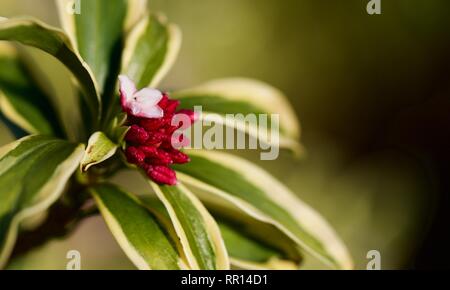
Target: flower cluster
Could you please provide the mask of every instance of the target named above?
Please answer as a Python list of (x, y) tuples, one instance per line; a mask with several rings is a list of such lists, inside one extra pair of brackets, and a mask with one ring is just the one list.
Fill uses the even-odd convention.
[(169, 99), (167, 94), (154, 89), (147, 88), (137, 91), (134, 83), (127, 76), (120, 76), (120, 89), (121, 105), (123, 110), (128, 116), (127, 121), (130, 128), (125, 138), (126, 144), (126, 148), (125, 152), (128, 162), (136, 165), (144, 170), (147, 174), (149, 178), (159, 184), (175, 185), (177, 182), (175, 171), (169, 167), (172, 164), (183, 164), (190, 161), (188, 156), (173, 146), (173, 144), (182, 144), (185, 140), (183, 135), (175, 136), (174, 132), (178, 130), (182, 124), (175, 126), (172, 123), (172, 119), (177, 115), (184, 114), (191, 125), (195, 120), (195, 115), (193, 111), (189, 110), (176, 110), (179, 105), (179, 101)]

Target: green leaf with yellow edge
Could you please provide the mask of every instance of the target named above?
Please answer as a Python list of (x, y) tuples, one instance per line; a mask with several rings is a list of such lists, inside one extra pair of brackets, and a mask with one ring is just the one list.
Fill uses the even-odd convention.
[(102, 132), (95, 132), (89, 139), (85, 154), (80, 164), (81, 170), (85, 172), (92, 166), (99, 164), (112, 157), (116, 152), (118, 147), (119, 146), (112, 141)]
[[(62, 25), (64, 29), (72, 40), (81, 56), (88, 64), (91, 68), (95, 76), (102, 94), (103, 112), (107, 112), (115, 96), (115, 86), (120, 68), (124, 38), (127, 30), (131, 28), (137, 21), (141, 19), (146, 10), (147, 1), (139, 0), (102, 0), (82, 1), (77, 7), (72, 0), (56, 0)], [(79, 9), (78, 13), (68, 13), (69, 10), (75, 8)]]
[(29, 134), (42, 134), (63, 137), (63, 133), (57, 113), (49, 97), (41, 88), (29, 69), (27, 65), (15, 47), (9, 43), (0, 43), (0, 66), (2, 69), (0, 72), (0, 112), (11, 122)]
[(164, 228), (150, 211), (145, 208), (137, 198), (123, 191), (114, 185), (108, 184), (101, 184), (89, 189), (93, 196), (101, 213), (113, 235), (123, 250), (134, 264), (140, 269), (170, 270), (183, 269), (187, 267), (177, 250), (175, 243), (170, 237)]
[(50, 137), (36, 135), (24, 138), (0, 148), (0, 201), (0, 256), (0, 268), (5, 265), (13, 248), (17, 236), (18, 228), (22, 221), (46, 210), (59, 198), (68, 180), (77, 168), (84, 152), (84, 145), (79, 145)]
[(256, 219), (271, 224), (279, 229), (300, 246), (303, 250), (308, 252), (330, 267), (345, 269), (352, 268), (352, 261), (345, 246), (328, 223), (316, 212), (298, 198), (287, 188), (268, 173), (251, 163), (238, 157), (224, 153), (200, 151), (189, 151), (188, 153), (191, 158), (191, 162), (183, 166), (173, 166), (178, 171), (177, 175), (180, 180), (186, 184), (206, 191), (218, 198), (226, 200)]
[(218, 227), (215, 221), (203, 205), (186, 187), (181, 184), (174, 186), (160, 186), (151, 182), (152, 187), (158, 197), (164, 205), (169, 215), (175, 230), (179, 238), (187, 260), (192, 269), (213, 270), (224, 270), (229, 269), (229, 258)]
[(236, 267), (242, 269), (264, 270), (265, 269), (282, 270), (294, 270), (299, 268), (298, 264), (293, 261), (288, 260), (283, 257), (283, 253), (279, 251), (279, 250), (267, 245), (243, 232), (239, 227), (218, 219), (216, 219), (218, 223), (227, 249), (230, 256), (231, 264)]
[[(271, 138), (272, 134), (279, 132), (279, 147), (288, 148), (299, 155), (302, 151), (302, 147), (299, 143), (300, 133), (300, 126), (298, 120), (292, 107), (282, 92), (272, 86), (256, 80), (243, 78), (230, 78), (214, 80), (192, 88), (171, 93), (171, 97), (181, 100), (181, 108), (192, 109), (196, 106), (201, 106), (203, 113), (200, 119), (215, 124), (222, 124), (228, 127), (234, 128), (238, 131), (242, 131), (266, 144), (278, 146), (277, 141)], [(232, 120), (225, 117), (228, 114), (234, 115), (241, 114), (245, 117), (251, 114), (260, 115), (265, 113), (269, 119), (265, 127), (258, 119), (259, 124), (250, 124), (244, 119), (237, 119)], [(278, 116), (278, 120), (273, 124), (271, 114)], [(272, 125), (275, 130), (272, 130)]]
[[(237, 268), (244, 269), (297, 269), (299, 258), (294, 255), (294, 259), (287, 257), (285, 252), (267, 243), (277, 239), (277, 234), (271, 229), (267, 227), (261, 227), (261, 223), (252, 218), (248, 225), (241, 223), (243, 220), (239, 214), (221, 206), (220, 209), (223, 209), (230, 215), (226, 217), (214, 209), (213, 215), (220, 229), (228, 252), (230, 256), (231, 265)], [(145, 195), (140, 198), (144, 205), (157, 214), (159, 220), (164, 221), (164, 224), (171, 224), (169, 214), (160, 200), (153, 196)], [(230, 222), (229, 216), (235, 217), (236, 213), (239, 219), (239, 224), (234, 221)], [(253, 234), (255, 231), (263, 234), (257, 237)], [(169, 232), (176, 232), (172, 225)], [(207, 208), (211, 209), (208, 203)]]
[(181, 45), (181, 33), (177, 26), (167, 23), (165, 16), (150, 14), (137, 23), (130, 33), (127, 38), (122, 61), (122, 74), (126, 75), (135, 82), (138, 88), (148, 87), (156, 87), (172, 66), (176, 59)]
[(98, 93), (97, 84), (89, 66), (83, 60), (75, 49), (67, 35), (62, 31), (37, 20), (30, 18), (14, 18), (12, 19), (0, 18), (0, 40), (15, 41), (25, 45), (37, 48), (55, 57), (72, 72), (83, 92), (84, 97), (89, 109), (93, 116), (98, 116), (100, 105), (100, 97)]
[[(235, 251), (231, 254), (232, 251), (230, 243), (226, 244), (228, 250), (230, 255), (230, 261), (233, 266), (244, 269), (288, 269), (299, 268), (304, 259), (305, 252), (299, 248), (298, 244), (290, 238), (281, 230), (265, 220), (257, 219), (238, 207), (227, 199), (219, 198), (206, 189), (193, 186), (189, 186), (198, 198), (199, 198), (221, 227), (224, 223), (232, 230), (238, 231), (237, 235), (277, 252), (279, 254), (272, 259), (264, 261), (254, 259), (240, 255)], [(184, 178), (183, 174), (179, 173), (179, 178)], [(222, 230), (223, 237), (226, 243), (226, 237)]]

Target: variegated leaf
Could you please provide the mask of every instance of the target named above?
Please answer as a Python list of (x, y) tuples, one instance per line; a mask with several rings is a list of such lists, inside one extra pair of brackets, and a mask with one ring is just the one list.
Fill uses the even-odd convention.
[(90, 167), (103, 162), (111, 157), (116, 153), (118, 147), (119, 146), (112, 141), (102, 132), (95, 132), (89, 139), (85, 154), (80, 164), (82, 171), (87, 171)]
[(224, 153), (200, 151), (190, 151), (191, 162), (187, 165), (174, 167), (179, 171), (178, 178), (185, 183), (213, 194), (218, 198), (226, 200), (256, 219), (276, 226), (301, 247), (331, 267), (346, 269), (352, 268), (352, 261), (345, 246), (327, 222), (315, 211), (296, 197), (292, 192), (268, 173), (247, 161), (232, 155)]
[(136, 83), (136, 86), (140, 88), (149, 86), (156, 87), (172, 66), (178, 54), (181, 43), (181, 33), (177, 26), (173, 24), (168, 24), (164, 16), (151, 14), (137, 23), (127, 38), (123, 57), (122, 70), (122, 74), (126, 75)]
[(99, 116), (100, 102), (100, 97), (98, 93), (97, 84), (89, 66), (83, 60), (76, 51), (73, 45), (65, 33), (58, 29), (31, 18), (16, 18), (12, 19), (0, 18), (0, 40), (15, 41), (25, 45), (37, 48), (55, 57), (72, 72), (81, 88), (84, 93), (85, 101), (89, 109), (92, 116)]
[(197, 198), (185, 187), (181, 184), (174, 186), (161, 186), (151, 183), (154, 190), (168, 212), (189, 264), (192, 269), (215, 270), (229, 269), (229, 258), (218, 227), (215, 221)]
[(178, 252), (177, 248), (164, 228), (158, 221), (153, 214), (144, 207), (139, 200), (115, 186), (110, 184), (103, 184), (94, 187), (90, 190), (96, 201), (98, 207), (107, 224), (118, 243), (133, 263), (140, 269), (171, 270), (178, 269), (182, 269), (187, 267)]
[[(295, 248), (294, 256), (289, 256), (283, 249), (273, 245), (275, 240), (281, 241), (278, 237), (285, 237), (267, 226), (254, 219), (250, 218), (248, 223), (245, 222), (241, 215), (235, 212), (231, 209), (220, 206), (220, 209), (226, 211), (226, 213), (214, 210), (214, 218), (218, 224), (228, 252), (230, 256), (231, 265), (237, 268), (244, 269), (297, 269), (300, 259)], [(156, 213), (159, 220), (164, 221), (164, 224), (171, 224), (170, 217), (162, 202), (153, 196), (145, 195), (140, 199), (151, 211)], [(240, 217), (238, 222), (229, 216), (234, 216), (236, 213)], [(170, 232), (176, 232), (173, 226), (166, 226)], [(288, 243), (293, 244), (290, 240)]]
[(0, 72), (0, 110), (6, 118), (24, 131), (29, 134), (42, 134), (63, 137), (63, 133), (57, 113), (49, 97), (41, 88), (30, 71), (26, 63), (21, 57), (15, 47), (9, 43), (0, 43), (0, 66), (2, 69)]
[(0, 267), (4, 266), (13, 248), (16, 239), (18, 228), (23, 220), (47, 210), (60, 196), (69, 178), (78, 167), (84, 151), (84, 146), (71, 143), (50, 137), (36, 135), (24, 138), (0, 148), (0, 201), (0, 256)]

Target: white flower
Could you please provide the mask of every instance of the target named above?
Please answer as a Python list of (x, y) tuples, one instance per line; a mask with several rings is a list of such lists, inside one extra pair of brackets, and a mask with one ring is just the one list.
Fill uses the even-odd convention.
[(164, 111), (157, 104), (162, 100), (163, 96), (162, 92), (158, 90), (149, 88), (145, 88), (139, 91), (137, 91), (135, 84), (127, 76), (121, 75), (119, 76), (120, 86), (120, 90), (121, 104), (123, 109), (127, 112), (134, 116), (138, 117), (147, 118), (162, 118), (164, 115)]

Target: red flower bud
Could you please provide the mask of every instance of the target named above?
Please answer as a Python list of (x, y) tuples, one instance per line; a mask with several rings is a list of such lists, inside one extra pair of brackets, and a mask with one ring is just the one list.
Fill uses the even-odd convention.
[(127, 159), (129, 163), (137, 164), (138, 165), (143, 163), (145, 159), (145, 153), (138, 149), (138, 148), (131, 146), (126, 148), (126, 152), (125, 152)]
[(173, 163), (178, 164), (184, 164), (190, 162), (190, 160), (189, 156), (178, 150), (173, 149), (168, 153)]
[(154, 181), (159, 184), (175, 185), (177, 182), (176, 175), (174, 171), (170, 168), (166, 166), (163, 166), (158, 165), (154, 166), (149, 166), (148, 170), (147, 171), (147, 175)]
[(165, 118), (161, 118), (159, 119), (141, 119), (139, 122), (140, 126), (144, 128), (147, 131), (151, 131), (156, 130), (162, 127), (166, 122)]
[(169, 165), (173, 163), (171, 156), (169, 153), (161, 149), (155, 147), (149, 146), (142, 146), (138, 148), (145, 154), (145, 157), (153, 161), (156, 161), (157, 164), (162, 165)]
[(145, 143), (149, 138), (149, 135), (145, 129), (136, 125), (132, 125), (126, 135), (125, 140), (132, 143), (139, 144)]
[(176, 100), (170, 100), (167, 102), (167, 106), (163, 109), (165, 113), (171, 114), (175, 114), (174, 113), (179, 105), (180, 105), (180, 101)]
[(149, 137), (145, 143), (143, 144), (148, 145), (156, 145), (154, 146), (161, 144), (166, 138), (167, 137), (165, 133), (164, 135), (164, 132), (151, 132)]

